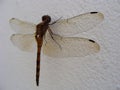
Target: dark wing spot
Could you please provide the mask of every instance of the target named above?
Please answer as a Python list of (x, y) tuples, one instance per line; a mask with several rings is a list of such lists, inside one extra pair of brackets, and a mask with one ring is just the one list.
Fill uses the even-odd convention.
[(95, 41), (90, 39), (89, 40), (89, 41), (95, 43)]
[(12, 36), (15, 36), (15, 34), (12, 34)]
[(90, 12), (90, 14), (95, 14), (99, 12), (97, 12)]
[(11, 18), (11, 20), (14, 20), (16, 18)]

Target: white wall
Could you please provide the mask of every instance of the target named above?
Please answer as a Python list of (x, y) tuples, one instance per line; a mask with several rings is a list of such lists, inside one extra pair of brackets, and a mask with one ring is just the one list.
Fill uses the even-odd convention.
[[(120, 54), (120, 0), (1, 0), (0, 3), (0, 90), (120, 90)], [(10, 18), (14, 17), (31, 22), (35, 23), (39, 23), (42, 15), (48, 14), (55, 20), (61, 16), (64, 18), (66, 18), (81, 14), (87, 12), (91, 11), (99, 11), (103, 13), (105, 17), (104, 21), (102, 23), (92, 30), (82, 34), (79, 34), (79, 36), (86, 37), (93, 39), (99, 43), (101, 47), (100, 52), (96, 54), (84, 57), (72, 58), (66, 58), (58, 59), (50, 58), (42, 54), (41, 68), (41, 72), (40, 85), (39, 87), (36, 86), (35, 79), (36, 53), (29, 53), (23, 52), (18, 49), (11, 43), (9, 38), (14, 32), (10, 27), (8, 21)]]

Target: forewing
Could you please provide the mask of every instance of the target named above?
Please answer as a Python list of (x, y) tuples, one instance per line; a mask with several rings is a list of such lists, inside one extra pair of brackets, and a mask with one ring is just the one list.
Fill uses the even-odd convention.
[(36, 46), (35, 35), (33, 34), (13, 34), (11, 37), (11, 39), (12, 43), (20, 49), (24, 51), (29, 51), (27, 52), (35, 51), (36, 50)]
[(51, 57), (79, 57), (89, 55), (95, 53), (96, 53), (100, 50), (100, 46), (94, 41), (86, 38), (72, 37), (62, 37), (55, 35), (53, 35), (54, 40), (51, 38), (49, 34), (47, 34), (46, 38), (43, 45), (43, 50), (44, 54), (45, 54)]
[(54, 33), (62, 36), (66, 36), (73, 35), (78, 33), (87, 31), (93, 28), (101, 22), (103, 21), (104, 17), (102, 13), (98, 12), (87, 12), (89, 13), (85, 13), (71, 18), (60, 20), (55, 23), (56, 24), (50, 25), (50, 27), (53, 32)]
[(15, 31), (16, 33), (25, 34), (29, 34), (27, 33), (31, 34), (35, 33), (36, 27), (36, 25), (35, 24), (24, 21), (20, 20), (16, 18), (13, 18), (9, 20), (9, 22), (11, 26)]

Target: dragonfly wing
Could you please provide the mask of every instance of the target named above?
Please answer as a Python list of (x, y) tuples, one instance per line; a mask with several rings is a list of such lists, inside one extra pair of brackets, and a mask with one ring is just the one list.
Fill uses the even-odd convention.
[(12, 43), (20, 49), (24, 51), (29, 51), (27, 52), (35, 51), (36, 50), (36, 46), (35, 35), (33, 34), (13, 34), (11, 37), (11, 39)]
[(43, 50), (44, 54), (45, 54), (51, 57), (79, 57), (89, 55), (95, 53), (97, 53), (100, 49), (100, 48), (99, 44), (94, 41), (90, 39), (85, 38), (73, 37), (62, 37), (55, 35), (53, 35), (54, 40), (51, 38), (49, 34), (47, 34), (45, 41), (43, 45)]
[(9, 20), (9, 22), (12, 28), (18, 33), (22, 34), (26, 34), (31, 33), (29, 34), (35, 33), (36, 29), (36, 25), (35, 24), (24, 21), (20, 20), (16, 18), (13, 18)]
[(103, 21), (104, 17), (102, 13), (98, 12), (87, 12), (89, 13), (85, 13), (71, 18), (60, 20), (55, 23), (56, 24), (50, 25), (50, 27), (53, 32), (53, 33), (63, 36), (68, 36), (74, 34), (76, 34), (82, 32), (87, 31), (93, 28), (101, 22)]

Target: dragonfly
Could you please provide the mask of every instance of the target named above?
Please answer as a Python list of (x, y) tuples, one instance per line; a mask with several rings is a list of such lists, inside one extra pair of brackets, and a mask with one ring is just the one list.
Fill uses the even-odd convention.
[(10, 24), (13, 29), (16, 33), (11, 35), (10, 40), (11, 38), (12, 43), (16, 46), (21, 50), (30, 52), (31, 51), (37, 50), (36, 69), (36, 85), (39, 86), (40, 71), (40, 67), (41, 53), (42, 52), (46, 55), (50, 57), (56, 58), (71, 57), (80, 57), (96, 53), (100, 51), (100, 47), (98, 43), (95, 41), (91, 39), (80, 37), (72, 37), (72, 35), (73, 35), (87, 31), (95, 27), (99, 24), (104, 20), (104, 15), (100, 12), (88, 12), (66, 19), (61, 19), (61, 18), (53, 22), (51, 22), (51, 17), (48, 15), (46, 15), (42, 16), (42, 20), (40, 23), (36, 24), (30, 23), (32, 22), (23, 21), (19, 19), (15, 18), (11, 18), (9, 21)]

